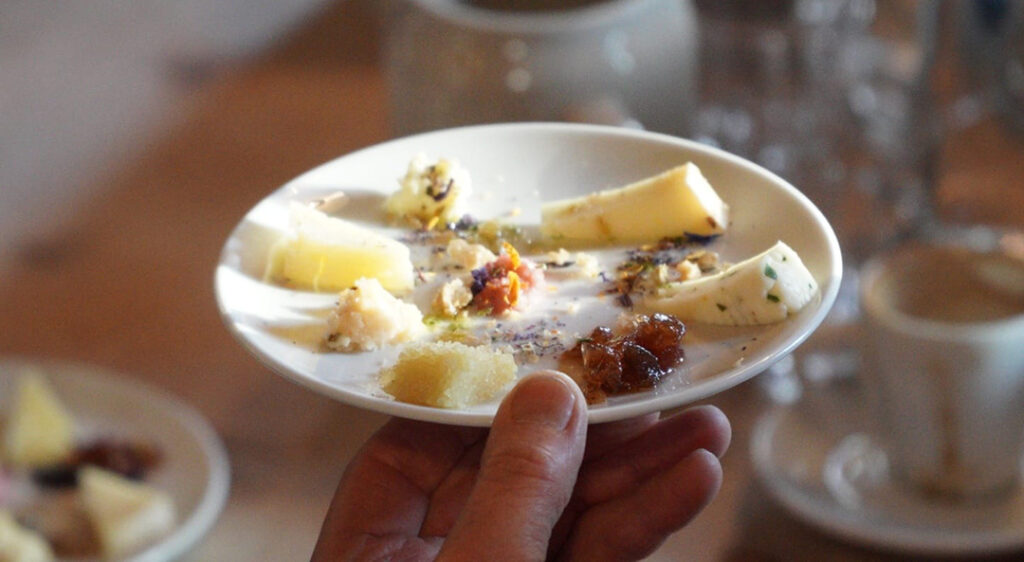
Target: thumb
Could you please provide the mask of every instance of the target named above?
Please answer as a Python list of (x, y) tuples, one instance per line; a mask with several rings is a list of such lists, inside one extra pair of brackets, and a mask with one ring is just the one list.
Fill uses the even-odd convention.
[(515, 560), (542, 560), (546, 557), (551, 531), (570, 499), (582, 459), (587, 428), (585, 399), (576, 384), (564, 374), (546, 370), (526, 377), (507, 396), (496, 414), (481, 461), (481, 466), (473, 489), (441, 552), (441, 559), (475, 560), (492, 559)]

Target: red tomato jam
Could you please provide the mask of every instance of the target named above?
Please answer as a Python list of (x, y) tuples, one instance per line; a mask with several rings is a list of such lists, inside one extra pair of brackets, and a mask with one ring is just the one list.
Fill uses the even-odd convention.
[(543, 273), (528, 260), (521, 259), (516, 249), (508, 243), (504, 243), (500, 254), (495, 260), (472, 272), (473, 280), (471, 287), (473, 298), (470, 304), (475, 310), (494, 316), (498, 316), (513, 308), (521, 307), (523, 295), (543, 282)]

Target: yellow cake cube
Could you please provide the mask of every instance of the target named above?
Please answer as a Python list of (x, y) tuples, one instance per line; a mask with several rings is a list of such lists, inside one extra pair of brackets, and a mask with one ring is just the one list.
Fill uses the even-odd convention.
[(399, 401), (443, 408), (462, 408), (494, 398), (516, 378), (517, 367), (512, 354), (484, 347), (475, 347), (456, 342), (427, 342), (410, 344), (402, 351), (396, 364), (381, 374), (381, 387)]

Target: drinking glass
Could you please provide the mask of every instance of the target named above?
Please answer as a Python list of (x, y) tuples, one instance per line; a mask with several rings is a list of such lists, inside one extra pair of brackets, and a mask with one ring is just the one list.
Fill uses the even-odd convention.
[[(685, 134), (695, 92), (696, 22), (691, 2), (680, 0), (616, 0), (507, 2), (476, 0), (407, 0), (389, 33), (385, 53), (393, 132), (403, 134), (467, 124), (515, 121), (576, 121), (639, 127), (678, 135)], [(511, 9), (503, 5), (529, 4), (531, 9)]]
[(844, 256), (844, 277), (839, 297), (828, 319), (806, 345), (775, 367), (764, 381), (769, 384), (778, 377), (799, 375), (804, 383), (855, 374), (858, 369), (859, 352), (842, 334), (855, 328), (859, 318), (858, 271), (864, 261), (886, 245), (906, 237), (931, 219), (936, 167), (942, 130), (934, 120), (934, 100), (929, 85), (939, 11), (936, 2), (876, 2), (872, 0), (728, 0), (697, 2), (700, 32), (699, 87), (691, 137), (753, 160), (791, 182), (820, 208), (836, 230)]

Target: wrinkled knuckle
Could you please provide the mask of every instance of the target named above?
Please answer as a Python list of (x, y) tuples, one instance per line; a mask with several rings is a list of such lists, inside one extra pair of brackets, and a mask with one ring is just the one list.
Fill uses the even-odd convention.
[(502, 483), (518, 487), (551, 489), (558, 486), (558, 477), (556, 473), (557, 460), (551, 451), (543, 448), (529, 447), (505, 448), (493, 452), (489, 464), (490, 469), (486, 474), (498, 483)]

